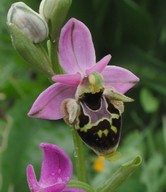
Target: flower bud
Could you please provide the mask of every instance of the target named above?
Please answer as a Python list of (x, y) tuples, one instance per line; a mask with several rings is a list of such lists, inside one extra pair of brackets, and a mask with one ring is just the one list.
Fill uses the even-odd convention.
[(12, 5), (10, 9), (9, 9), (7, 17), (7, 21), (8, 25), (13, 24), (31, 40), (35, 43), (38, 43), (44, 40), (48, 35), (48, 29), (47, 24), (43, 18), (39, 14), (32, 10), (32, 9), (22, 2), (18, 2), (13, 4)]
[(41, 4), (40, 5), (39, 12), (45, 19), (48, 22), (50, 30), (50, 34), (53, 41), (54, 40), (59, 36), (60, 29), (67, 14), (69, 9), (72, 2), (72, 0), (42, 0)]

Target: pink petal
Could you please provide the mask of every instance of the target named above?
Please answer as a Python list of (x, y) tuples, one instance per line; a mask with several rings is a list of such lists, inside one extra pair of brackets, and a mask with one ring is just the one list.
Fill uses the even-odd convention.
[(95, 52), (92, 40), (91, 34), (88, 28), (81, 22), (73, 18), (71, 18), (65, 25), (62, 29), (61, 32), (59, 42), (59, 57), (60, 63), (65, 72), (69, 74), (73, 74), (79, 72), (84, 74), (85, 70), (94, 65), (96, 61), (95, 60)]
[(52, 185), (60, 183), (64, 183), (65, 185), (68, 183), (72, 176), (72, 163), (70, 159), (66, 153), (60, 148), (58, 146), (51, 144), (44, 143), (40, 144), (40, 146), (43, 150), (44, 154), (44, 156), (42, 164), (40, 179), (39, 184), (40, 182), (40, 185), (52, 186)]
[(43, 192), (60, 192), (65, 188), (65, 184), (64, 182), (62, 183), (54, 183), (53, 185), (49, 186), (46, 185), (46, 183), (40, 185), (37, 181), (36, 178), (36, 174), (35, 176), (34, 170), (32, 165), (28, 165), (27, 170), (27, 178), (29, 187), (31, 192), (40, 192), (38, 191)]
[(74, 98), (75, 92), (76, 92), (76, 88), (58, 83), (56, 83), (46, 89), (45, 91), (40, 94), (34, 103), (28, 114), (30, 117), (47, 119), (52, 120), (56, 120), (62, 118), (61, 107), (61, 105), (64, 99), (69, 98)]
[(77, 74), (71, 74), (57, 75), (53, 76), (52, 79), (54, 82), (57, 82), (71, 86), (78, 86), (81, 80), (81, 76), (80, 73), (75, 73)]
[(62, 192), (66, 185), (68, 183), (72, 176), (72, 163), (69, 157), (68, 156), (62, 149), (55, 145), (46, 143), (43, 143), (39, 146), (43, 149), (44, 155), (41, 171), (40, 180), (41, 181), (37, 182), (33, 167), (32, 165), (28, 165), (27, 170), (27, 176), (29, 187), (31, 192)]
[(66, 188), (62, 191), (65, 192), (87, 192), (85, 190), (74, 188)]
[(139, 80), (139, 78), (133, 74), (133, 73), (128, 70), (121, 67), (112, 66), (108, 66), (103, 70), (102, 74), (105, 80), (105, 86), (111, 86), (115, 88), (118, 91), (122, 93), (124, 93), (126, 92), (136, 84)]
[[(41, 191), (35, 191), (38, 192), (62, 192), (65, 186), (64, 183), (60, 183), (50, 186), (44, 186), (46, 187), (39, 190)], [(31, 192), (36, 192), (34, 191), (33, 191)]]
[(111, 58), (111, 55), (110, 54), (108, 55), (103, 58), (90, 68), (86, 70), (86, 74), (88, 75), (95, 71), (99, 72), (100, 74), (102, 72), (109, 62)]
[(36, 181), (36, 176), (34, 172), (33, 166), (32, 165), (28, 165), (27, 168), (27, 176), (28, 184), (31, 192), (32, 191), (37, 191), (40, 187), (38, 184), (37, 179)]

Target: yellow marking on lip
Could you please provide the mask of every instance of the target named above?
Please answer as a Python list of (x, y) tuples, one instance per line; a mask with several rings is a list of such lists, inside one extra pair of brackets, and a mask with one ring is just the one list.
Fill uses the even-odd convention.
[(106, 128), (103, 132), (105, 135), (106, 137), (108, 134), (108, 130)]
[(81, 132), (85, 132), (85, 133), (90, 129), (92, 129), (87, 126), (85, 126), (81, 128), (80, 129)]
[(100, 139), (101, 137), (102, 139), (102, 133), (103, 133), (100, 129), (97, 133)]
[(117, 133), (117, 127), (116, 127), (112, 125), (111, 128), (111, 130), (115, 133)]
[(108, 130), (106, 128), (104, 131), (100, 130), (97, 132), (97, 136), (98, 134), (99, 138), (102, 138), (103, 133), (106, 137), (108, 134)]
[(120, 115), (115, 113), (111, 113), (111, 118), (115, 119), (119, 119)]

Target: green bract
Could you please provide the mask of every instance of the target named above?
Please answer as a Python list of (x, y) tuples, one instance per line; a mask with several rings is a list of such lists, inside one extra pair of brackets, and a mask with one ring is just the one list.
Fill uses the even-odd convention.
[(8, 27), (10, 31), (11, 36), (13, 45), (20, 55), (29, 63), (34, 67), (42, 71), (49, 76), (52, 76), (54, 73), (50, 66), (50, 63), (49, 58), (44, 48), (39, 44), (35, 44), (21, 31), (14, 25), (13, 24), (9, 24)]

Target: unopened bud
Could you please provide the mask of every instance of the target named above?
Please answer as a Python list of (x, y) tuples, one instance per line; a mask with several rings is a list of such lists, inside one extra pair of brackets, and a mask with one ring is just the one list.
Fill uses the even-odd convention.
[(44, 40), (48, 35), (48, 29), (46, 21), (42, 18), (42, 16), (34, 11), (24, 3), (22, 2), (18, 2), (13, 4), (12, 5), (10, 9), (9, 9), (7, 17), (7, 21), (8, 25), (13, 24), (31, 40), (35, 43), (38, 43)]
[(48, 23), (50, 31), (50, 33), (52, 40), (54, 40), (58, 37), (60, 30), (61, 27), (67, 14), (69, 9), (72, 2), (72, 0), (42, 0), (42, 1), (40, 5), (39, 12), (45, 19)]

